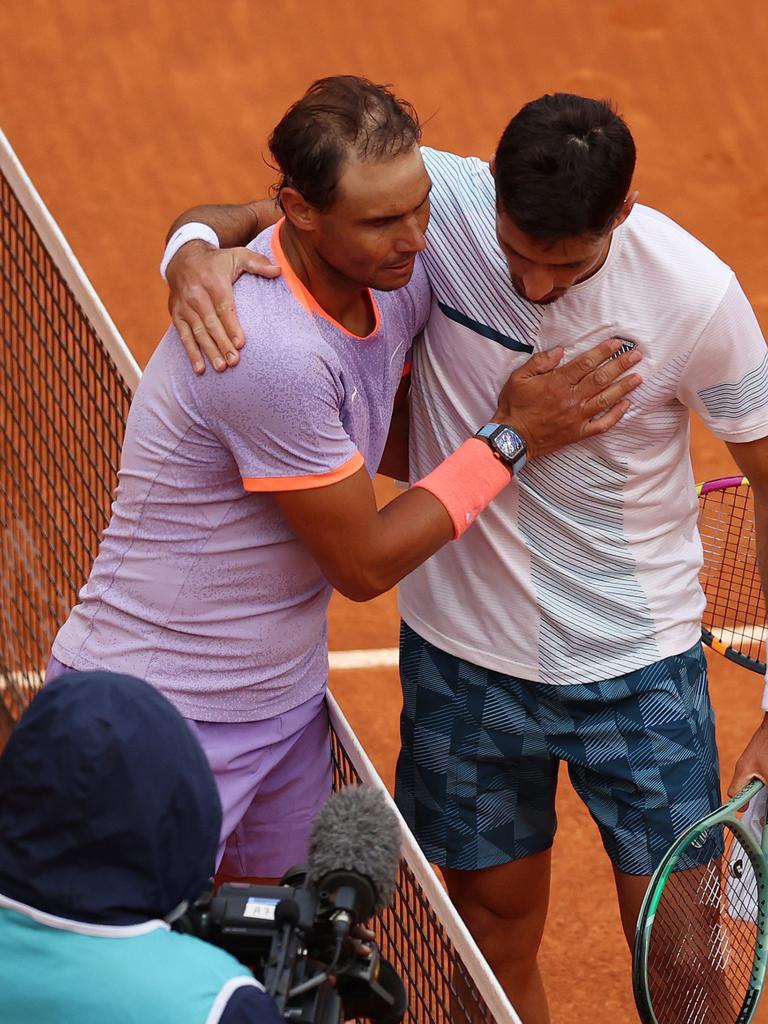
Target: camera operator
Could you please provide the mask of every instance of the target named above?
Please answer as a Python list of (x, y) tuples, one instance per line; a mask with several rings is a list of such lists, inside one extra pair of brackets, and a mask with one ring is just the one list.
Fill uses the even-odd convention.
[(103, 1024), (104, 1020), (133, 1024), (279, 1024), (283, 1021), (272, 999), (244, 966), (223, 950), (197, 938), (171, 931), (167, 923), (203, 890), (213, 872), (221, 821), (220, 803), (208, 762), (184, 719), (155, 688), (136, 678), (104, 672), (65, 674), (44, 688), (23, 715), (0, 758), (0, 1019), (7, 1024)]

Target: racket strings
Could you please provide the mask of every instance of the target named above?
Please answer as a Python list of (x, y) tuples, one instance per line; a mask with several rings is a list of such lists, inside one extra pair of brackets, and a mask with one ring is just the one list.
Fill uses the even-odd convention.
[(701, 492), (699, 511), (699, 526), (704, 552), (704, 562), (700, 578), (707, 600), (707, 607), (703, 617), (703, 626), (725, 647), (756, 662), (763, 662), (765, 657), (766, 611), (756, 556), (755, 524), (749, 483)]
[(648, 985), (650, 1000), (658, 1024), (734, 1024), (749, 992), (758, 938), (758, 902), (757, 885), (751, 860), (727, 824), (709, 829), (703, 842), (687, 847), (663, 888), (653, 923), (648, 950)]

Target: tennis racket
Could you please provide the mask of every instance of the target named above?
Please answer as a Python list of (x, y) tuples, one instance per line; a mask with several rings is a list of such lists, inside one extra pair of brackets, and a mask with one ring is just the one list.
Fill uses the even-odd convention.
[(676, 840), (653, 875), (639, 915), (633, 952), (633, 985), (636, 1004), (643, 1024), (748, 1024), (754, 1017), (765, 975), (768, 946), (765, 915), (768, 908), (768, 870), (765, 857), (768, 829), (762, 828), (762, 844), (736, 814), (764, 787), (754, 779), (735, 798), (690, 827)]
[(766, 608), (758, 570), (753, 505), (749, 482), (745, 476), (734, 476), (710, 481), (696, 486), (699, 497), (699, 526), (704, 552), (704, 561), (700, 579), (707, 598), (707, 605), (702, 622), (702, 639), (710, 647), (727, 658), (762, 675), (766, 672), (765, 655), (765, 642), (768, 637)]

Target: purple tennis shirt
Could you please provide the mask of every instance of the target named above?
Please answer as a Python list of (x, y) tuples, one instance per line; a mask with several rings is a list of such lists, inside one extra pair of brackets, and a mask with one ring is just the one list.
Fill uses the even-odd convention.
[(284, 270), (277, 280), (244, 275), (235, 285), (236, 308), (247, 339), (238, 367), (223, 374), (194, 375), (174, 328), (164, 335), (140, 382), (128, 418), (113, 512), (89, 578), (53, 645), (54, 658), (75, 669), (113, 668), (134, 674), (156, 685), (186, 717), (203, 721), (233, 722), (263, 720), (300, 705), (324, 689), (327, 679), (327, 606), (332, 590), (309, 551), (300, 543), (279, 510), (274, 491), (325, 486), (365, 468), (375, 474), (387, 437), (394, 397), (408, 362), (413, 337), (423, 328), (430, 309), (430, 290), (419, 259), (409, 286), (394, 292), (370, 292), (377, 324), (366, 338), (351, 335), (319, 308), (284, 259), (277, 226), (251, 244), (251, 249), (270, 255)]

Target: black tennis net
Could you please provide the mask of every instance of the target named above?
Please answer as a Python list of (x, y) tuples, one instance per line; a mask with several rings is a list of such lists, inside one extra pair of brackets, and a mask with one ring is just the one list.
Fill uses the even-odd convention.
[(131, 393), (21, 202), (4, 167), (0, 182), (0, 333), (0, 389), (0, 583), (2, 587), (0, 645), (3, 705), (16, 718), (37, 688), (54, 633), (70, 609), (94, 557), (108, 514), (121, 440)]
[[(1, 255), (0, 434), (0, 576), (2, 619), (0, 642), (0, 720), (15, 720), (39, 687), (54, 634), (72, 606), (89, 570), (108, 519), (125, 420), (140, 371), (5, 139), (0, 132)], [(404, 854), (393, 904), (374, 925), (384, 953), (399, 972), (409, 992), (408, 1022), (514, 1022), (518, 1021), (410, 834), (404, 828)], [(336, 787), (360, 780), (384, 787), (334, 701), (330, 700)]]

